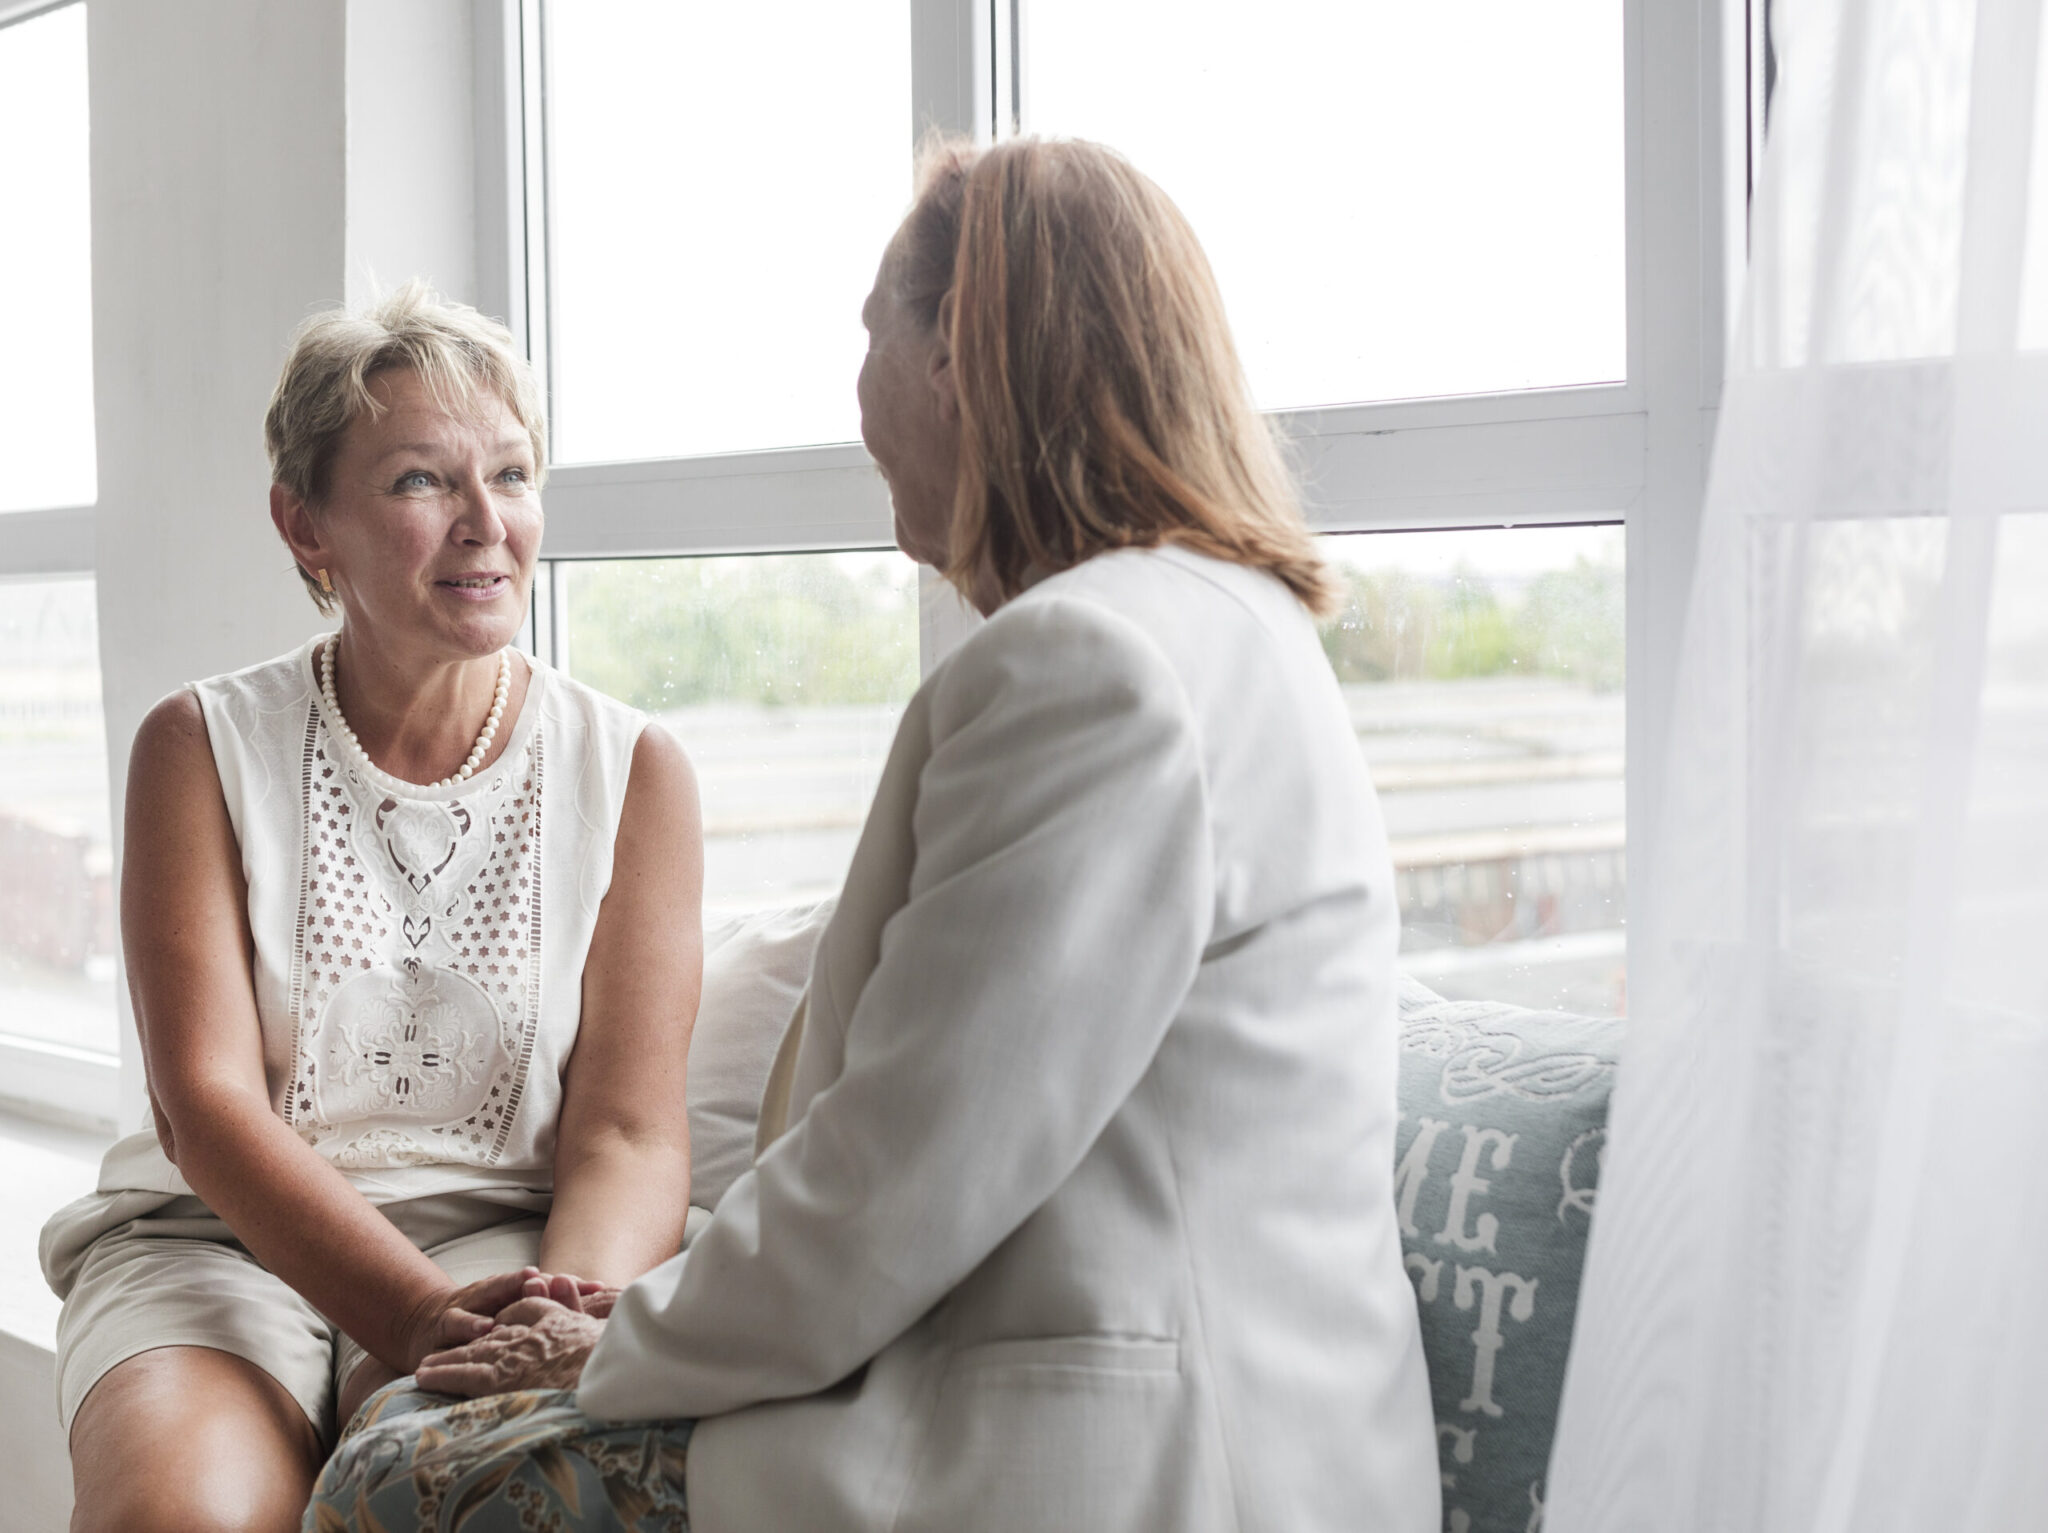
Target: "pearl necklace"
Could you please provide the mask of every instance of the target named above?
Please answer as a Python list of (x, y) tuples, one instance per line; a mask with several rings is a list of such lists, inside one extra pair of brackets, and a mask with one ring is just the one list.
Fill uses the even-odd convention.
[[(355, 757), (357, 767), (380, 786), (410, 789), (420, 787), (385, 772), (373, 763), (341, 711), (334, 684), (334, 666), (340, 638), (338, 630), (322, 646), (320, 664), (320, 690), (335, 733)], [(459, 771), (429, 786), (441, 789), (469, 779), (485, 760), (500, 724), (508, 700), (511, 678), (510, 647), (500, 651), (500, 665), (493, 701), (480, 734)]]

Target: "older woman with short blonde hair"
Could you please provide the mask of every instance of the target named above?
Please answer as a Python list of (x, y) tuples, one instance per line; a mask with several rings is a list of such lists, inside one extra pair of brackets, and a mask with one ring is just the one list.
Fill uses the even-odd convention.
[(538, 390), (502, 327), (412, 285), (362, 312), (318, 315), (297, 334), (267, 416), (272, 518), (316, 604), (342, 622), (277, 659), (184, 687), (150, 711), (130, 755), (121, 893), (123, 941), (156, 1121), (109, 1153), (98, 1192), (56, 1215), (44, 1233), (45, 1272), (65, 1301), (57, 1348), (60, 1406), (72, 1442), (78, 1530), (294, 1528), (339, 1425), (369, 1391), (449, 1343), (473, 1339), (544, 1270), (622, 1285), (674, 1253), (682, 1236), (689, 1170), (683, 1074), (699, 985), (701, 832), (691, 771), (677, 743), (643, 718), (515, 651), (540, 546), (544, 438)]
[(1266, 426), (1251, 406), (1207, 262), (1172, 202), (1121, 157), (1095, 144), (1029, 139), (935, 151), (865, 305), (870, 348), (858, 383), (864, 439), (891, 490), (900, 546), (945, 573), (988, 617), (911, 699), (762, 1108), (761, 1153), (685, 1251), (615, 1295), (559, 1286), (509, 1307), (498, 1330), (426, 1360), (421, 1385), (466, 1394), (575, 1385), (578, 1414), (556, 1398), (399, 1417), (339, 1452), (314, 1506), (335, 1527), (352, 1506), (410, 1527), (421, 1478), (463, 1464), (483, 1533), (526, 1526), (527, 1508), (584, 1527), (560, 1490), (591, 1464), (645, 1465), (618, 1493), (675, 1527), (679, 1479), (698, 1533), (923, 1529), (1435, 1533), (1440, 1513), (1431, 1403), (1392, 1196), (1396, 907), (1386, 838), (1352, 727), (1311, 620), (1330, 589)]

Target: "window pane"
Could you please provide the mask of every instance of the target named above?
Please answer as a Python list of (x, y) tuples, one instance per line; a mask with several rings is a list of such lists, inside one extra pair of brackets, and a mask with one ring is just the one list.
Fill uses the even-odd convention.
[(1225, 0), (1026, 0), (1021, 85), (1027, 128), (1102, 140), (1124, 151), (1177, 200), (1210, 254), (1259, 403), (1276, 408), (1619, 380), (1625, 372), (1623, 32), (1621, 0), (1481, 0), (1453, 6), (1378, 0), (1272, 0), (1253, 8)]
[(897, 552), (595, 561), (570, 565), (567, 578), (566, 667), (573, 676), (650, 713), (678, 737), (695, 764), (706, 822), (706, 921), (750, 909), (821, 898), (838, 893), (902, 708), (919, 681), (917, 567)]
[(1323, 544), (1350, 592), (1345, 609), (1323, 627), (1324, 643), (1346, 695), (1383, 806), (1395, 860), (1405, 969), (1442, 994), (1604, 1015), (1622, 1013), (1625, 1001), (1624, 597), (1621, 526), (1346, 535)]
[(0, 247), (0, 292), (8, 295), (0, 332), (0, 511), (92, 503), (96, 497), (91, 348), (90, 218), (85, 7), (80, 3), (0, 30)]
[(116, 1050), (114, 899), (111, 886), (106, 744), (100, 694), (94, 589), (90, 579), (0, 581), (0, 1033), (51, 1040), (110, 1053)]
[(911, 158), (909, 6), (902, 0), (799, 0), (777, 5), (676, 5), (664, 0), (580, 0), (547, 8), (550, 264), (556, 461), (576, 462), (707, 453), (858, 439), (854, 384), (865, 346), (859, 315), (883, 247), (908, 204)]

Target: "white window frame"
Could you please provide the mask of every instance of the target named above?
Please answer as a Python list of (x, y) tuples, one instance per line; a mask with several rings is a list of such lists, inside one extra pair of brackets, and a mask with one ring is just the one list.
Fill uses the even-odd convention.
[[(1625, 526), (1629, 863), (1640, 868), (1661, 796), (1661, 754), (1720, 391), (1730, 280), (1742, 267), (1751, 144), (1762, 125), (1750, 79), (1762, 51), (1749, 0), (1623, 0), (1627, 340), (1626, 382), (1279, 412), (1302, 466), (1307, 518), (1318, 532), (1515, 527), (1619, 521)], [(892, 530), (886, 491), (863, 449), (854, 444), (555, 467), (548, 486), (548, 559), (813, 551), (889, 545)], [(479, 231), (485, 305), (510, 316), (546, 376), (546, 107), (535, 75), (544, 0), (480, 0), (480, 175), (504, 200)], [(1017, 121), (1019, 0), (911, 0), (913, 62), (906, 151), (932, 125), (988, 140)], [(971, 624), (955, 602), (925, 600), (922, 649), (927, 669)]]
[[(1730, 318), (1726, 285), (1742, 266), (1750, 149), (1761, 138), (1761, 27), (1752, 24), (1752, 0), (1624, 0), (1627, 383), (1284, 412), (1304, 473), (1307, 515), (1320, 532), (1502, 527), (1619, 520), (1626, 526), (1629, 857), (1639, 868), (1660, 799), (1661, 754)], [(547, 491), (549, 560), (879, 548), (893, 541), (887, 493), (861, 447), (851, 444), (556, 468)], [(534, 60), (542, 0), (474, 0), (478, 300), (505, 317), (544, 373), (547, 365), (545, 105)], [(1017, 118), (1017, 15), (1011, 0), (910, 0), (913, 59), (905, 154), (931, 125), (988, 139)], [(0, 1035), (0, 1096), (50, 1116), (105, 1125), (114, 1121), (120, 1068), (113, 1056)], [(0, 579), (95, 574), (95, 508), (59, 506), (0, 514)], [(927, 670), (972, 624), (944, 586), (926, 577), (921, 646)], [(562, 563), (538, 591), (532, 640), (553, 654)], [(79, 0), (0, 0), (1, 28)], [(1644, 885), (1632, 878), (1631, 899), (1640, 910)]]
[[(120, 1072), (120, 1055), (49, 1041), (0, 1033), (0, 1107), (76, 1126), (105, 1130), (116, 1122)], [(92, 577), (96, 564), (94, 507), (88, 503), (0, 513), (0, 582), (27, 578)], [(0, 31), (82, 0), (0, 0)]]

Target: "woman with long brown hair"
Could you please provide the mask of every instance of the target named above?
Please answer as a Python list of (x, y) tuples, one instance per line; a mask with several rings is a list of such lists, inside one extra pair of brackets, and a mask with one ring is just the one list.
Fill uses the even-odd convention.
[[(526, 1431), (498, 1483), (538, 1489), (570, 1437), (588, 1446), (602, 1421), (686, 1418), (689, 1517), (698, 1529), (1434, 1529), (1439, 1505), (1429, 1395), (1390, 1194), (1395, 1095), (1393, 876), (1374, 795), (1311, 620), (1330, 590), (1269, 430), (1251, 405), (1209, 268), (1187, 224), (1160, 190), (1109, 149), (1024, 138), (987, 149), (945, 144), (926, 156), (916, 203), (885, 255), (864, 315), (871, 346), (859, 383), (864, 439), (890, 486), (902, 548), (941, 569), (989, 620), (930, 675), (908, 706), (849, 875), (765, 1097), (760, 1156), (683, 1254), (614, 1295), (540, 1283), (484, 1338), (427, 1360), (421, 1386), (465, 1394), (575, 1385), (581, 1412), (552, 1436)], [(341, 1461), (322, 1506), (375, 1504), (374, 1465), (405, 1462), (387, 1446)]]

